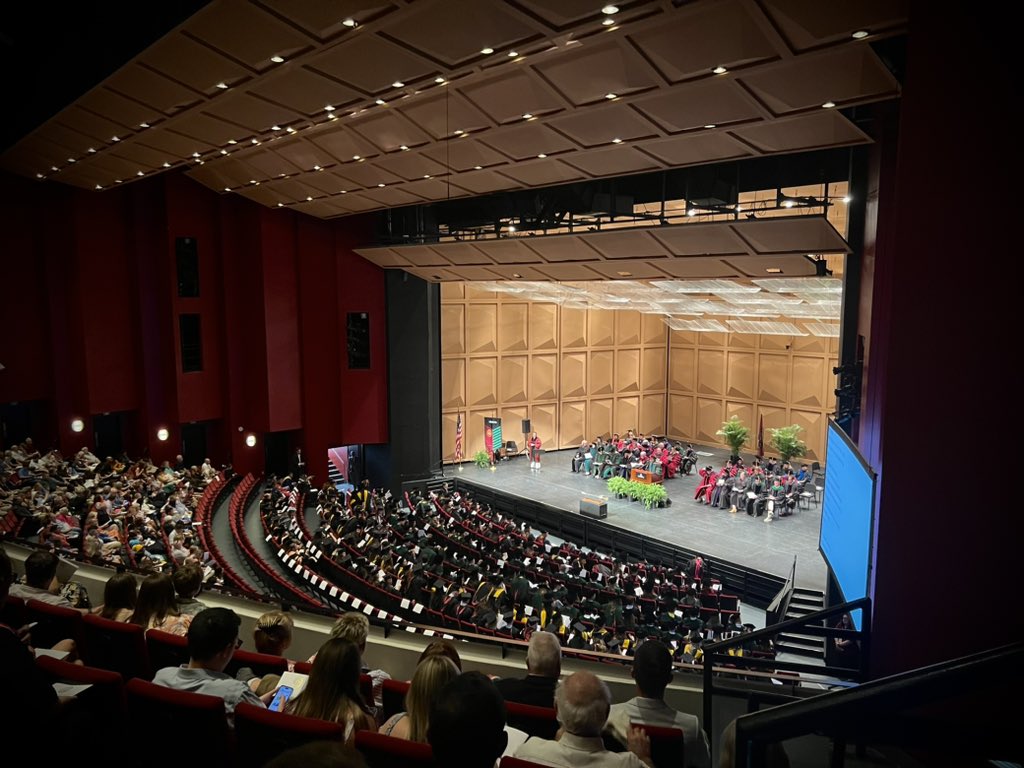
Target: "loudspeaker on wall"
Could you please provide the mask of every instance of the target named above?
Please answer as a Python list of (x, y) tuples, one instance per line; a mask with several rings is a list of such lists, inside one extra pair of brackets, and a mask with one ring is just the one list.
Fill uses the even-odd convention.
[(522, 422), (522, 434), (529, 434), (531, 431), (531, 419), (523, 419)]

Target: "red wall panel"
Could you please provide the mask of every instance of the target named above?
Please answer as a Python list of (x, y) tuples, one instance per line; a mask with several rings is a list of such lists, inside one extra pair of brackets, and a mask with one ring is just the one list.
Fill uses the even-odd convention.
[(266, 343), (267, 410), (268, 414), (267, 431), (275, 432), (299, 429), (302, 423), (299, 353), (299, 329), (295, 241), (295, 215), (290, 212), (281, 212), (262, 209), (260, 213), (263, 284), (263, 300)]

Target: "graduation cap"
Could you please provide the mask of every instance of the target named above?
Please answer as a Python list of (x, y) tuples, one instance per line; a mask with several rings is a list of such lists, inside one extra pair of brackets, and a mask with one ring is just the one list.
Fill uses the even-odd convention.
[(577, 622), (573, 624), (573, 629), (581, 633), (585, 631), (586, 627), (581, 622)]
[(444, 581), (440, 579), (438, 579), (434, 581), (432, 586), (436, 589), (443, 589), (445, 585)]
[(616, 637), (611, 637), (607, 642), (607, 647), (608, 651), (613, 653), (616, 652), (621, 644), (620, 638)]
[(504, 621), (510, 623), (512, 620), (514, 615), (514, 611), (510, 610), (506, 610), (500, 614)]

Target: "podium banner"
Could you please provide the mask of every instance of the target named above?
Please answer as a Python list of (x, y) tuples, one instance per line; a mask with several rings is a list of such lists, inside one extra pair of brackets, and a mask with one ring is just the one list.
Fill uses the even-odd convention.
[(503, 447), (502, 424), (500, 418), (492, 417), (484, 417), (484, 448), (491, 456)]

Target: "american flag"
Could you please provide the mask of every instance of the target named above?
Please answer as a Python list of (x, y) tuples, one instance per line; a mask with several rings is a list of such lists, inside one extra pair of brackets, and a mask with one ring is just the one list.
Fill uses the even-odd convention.
[(457, 461), (461, 460), (463, 456), (462, 449), (463, 428), (461, 414), (458, 414), (455, 439), (455, 460)]

